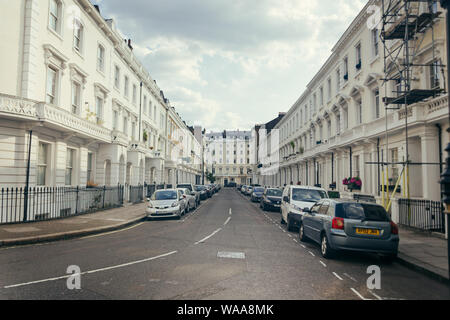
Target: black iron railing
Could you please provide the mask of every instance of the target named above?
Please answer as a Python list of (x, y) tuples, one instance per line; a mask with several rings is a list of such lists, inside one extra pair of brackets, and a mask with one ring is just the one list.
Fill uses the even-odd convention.
[[(0, 196), (0, 224), (16, 223), (21, 222), (50, 220), (94, 212), (100, 210), (122, 206), (124, 201), (124, 187), (120, 185), (112, 187), (95, 187), (91, 188), (79, 187), (43, 187), (17, 188), (2, 188)], [(25, 215), (24, 207), (25, 197), (28, 201), (27, 211)]]
[(438, 201), (415, 199), (399, 199), (399, 224), (418, 229), (443, 233), (445, 233), (445, 218), (442, 203)]
[(140, 185), (136, 186), (128, 186), (129, 188), (129, 197), (128, 201), (133, 204), (142, 202), (144, 199), (144, 187), (143, 185)]

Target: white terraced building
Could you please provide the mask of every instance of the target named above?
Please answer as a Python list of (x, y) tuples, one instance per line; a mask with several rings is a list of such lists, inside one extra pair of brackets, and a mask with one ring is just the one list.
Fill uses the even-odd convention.
[(212, 172), (217, 180), (214, 182), (224, 185), (231, 182), (239, 184), (252, 184), (252, 173), (253, 167), (251, 147), (251, 131), (238, 131), (209, 132), (205, 136), (205, 160), (208, 172)]
[[(179, 116), (141, 63), (134, 54), (130, 40), (124, 40), (116, 29), (114, 21), (103, 18), (99, 9), (87, 0), (16, 0), (2, 1), (0, 13), (0, 96), (0, 187), (24, 186), (26, 182), (28, 157), (30, 161), (30, 186), (84, 186), (89, 183), (100, 185), (194, 182), (200, 175), (201, 144)], [(30, 134), (31, 147), (29, 155)]]
[[(381, 8), (381, 1), (370, 0), (357, 16), (333, 48), (331, 55), (310, 82), (305, 90), (274, 129), (278, 129), (280, 136), (280, 170), (271, 175), (258, 175), (258, 184), (281, 186), (290, 182), (311, 185), (320, 185), (328, 190), (334, 182), (336, 189), (346, 196), (353, 196), (354, 192), (380, 197), (380, 189), (383, 181), (378, 162), (402, 162), (406, 160), (405, 123), (406, 115), (408, 124), (409, 160), (414, 163), (426, 163), (430, 165), (409, 165), (409, 189), (411, 198), (441, 200), (439, 179), (442, 168), (439, 164), (444, 162), (446, 155), (443, 151), (449, 140), (446, 131), (448, 127), (448, 98), (445, 77), (447, 71), (446, 64), (446, 42), (444, 13), (434, 21), (434, 30), (429, 29), (419, 35), (416, 44), (414, 62), (417, 66), (413, 68), (411, 89), (427, 89), (442, 88), (444, 92), (408, 106), (407, 113), (403, 104), (398, 110), (385, 110), (383, 97), (395, 97), (401, 90), (393, 72), (389, 75), (392, 80), (384, 82), (384, 48), (378, 28), (369, 28), (367, 23), (373, 12), (370, 8), (375, 5)], [(429, 8), (426, 2), (414, 2), (419, 14), (443, 11), (436, 1)], [(393, 187), (401, 173), (402, 164), (389, 165), (389, 185)], [(342, 180), (349, 177), (360, 177), (362, 183), (361, 190), (351, 192)], [(401, 179), (396, 198), (405, 197), (405, 180)], [(393, 47), (400, 45), (401, 40), (390, 40), (387, 45)]]

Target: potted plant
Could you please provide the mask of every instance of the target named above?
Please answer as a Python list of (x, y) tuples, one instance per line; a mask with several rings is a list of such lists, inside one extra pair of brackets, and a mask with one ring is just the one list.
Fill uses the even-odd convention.
[(302, 147), (301, 146), (299, 150), (300, 154), (303, 154), (304, 152), (304, 148)]
[(88, 188), (93, 188), (98, 186), (98, 184), (96, 184), (92, 181), (87, 181), (86, 186)]
[(147, 132), (144, 130), (143, 133), (143, 138), (144, 142), (147, 142), (148, 138)]

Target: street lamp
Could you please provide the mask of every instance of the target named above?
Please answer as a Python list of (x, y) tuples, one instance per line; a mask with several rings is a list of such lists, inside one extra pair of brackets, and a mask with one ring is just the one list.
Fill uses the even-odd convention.
[[(442, 199), (445, 205), (445, 212), (447, 215), (447, 229), (448, 251), (448, 258), (449, 280), (450, 278), (450, 220), (450, 141), (445, 150), (447, 152), (446, 165), (445, 171), (442, 173), (440, 182), (442, 186), (444, 198)], [(448, 10), (450, 6), (450, 0), (440, 0), (440, 6), (446, 10), (446, 28), (447, 50), (447, 80), (450, 84), (450, 41), (449, 37), (450, 35), (450, 26), (449, 15)], [(449, 103), (449, 125), (450, 123), (450, 99), (447, 98)], [(450, 134), (450, 126), (447, 130)], [(449, 87), (447, 84), (447, 88)]]

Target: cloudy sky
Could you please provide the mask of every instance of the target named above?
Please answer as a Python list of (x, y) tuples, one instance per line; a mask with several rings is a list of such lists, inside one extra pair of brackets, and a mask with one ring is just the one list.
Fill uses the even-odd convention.
[(93, 4), (99, 4), (103, 17), (115, 19), (117, 27), (124, 37), (132, 39), (134, 51), (184, 120), (190, 125), (201, 125), (208, 130), (239, 129), (250, 129), (254, 124), (267, 122), (276, 117), (279, 111), (287, 111), (303, 92), (305, 87), (329, 56), (333, 46), (368, 0), (128, 0), (93, 0)]

